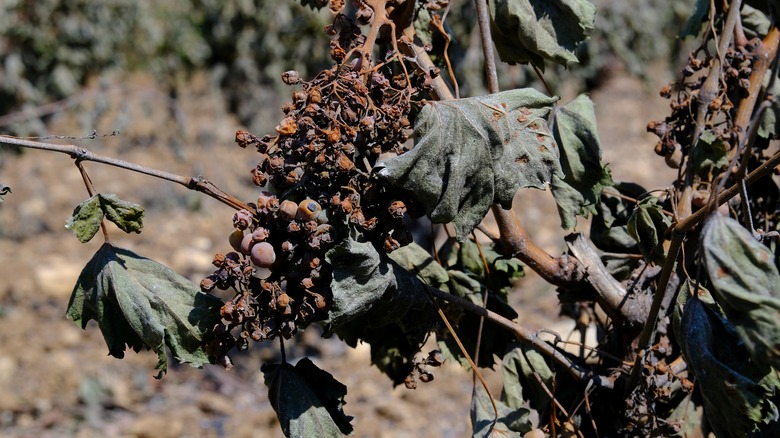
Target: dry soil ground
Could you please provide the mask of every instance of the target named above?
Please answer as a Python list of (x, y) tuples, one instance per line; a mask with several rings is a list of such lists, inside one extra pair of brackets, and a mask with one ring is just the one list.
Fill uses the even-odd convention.
[[(0, 180), (14, 189), (0, 206), (0, 436), (59, 437), (281, 436), (259, 369), (261, 361), (276, 358), (276, 344), (253, 347), (248, 354), (234, 356), (237, 367), (228, 372), (214, 365), (198, 371), (187, 366), (174, 367), (162, 381), (154, 380), (154, 353), (128, 354), (123, 361), (110, 357), (96, 324), (82, 330), (63, 317), (69, 296), (82, 266), (87, 262), (100, 243), (81, 244), (62, 226), (75, 205), (87, 197), (80, 175), (66, 155), (27, 150), (19, 156), (3, 155)], [(185, 175), (202, 174), (240, 198), (250, 200), (256, 196), (247, 172), (255, 165), (253, 152), (238, 149), (232, 141), (235, 130), (242, 127), (226, 112), (218, 94), (204, 78), (196, 77), (178, 100), (179, 122), (170, 117), (170, 105), (152, 79), (140, 75), (109, 89), (106, 112), (95, 126), (86, 116), (96, 104), (91, 97), (57, 114), (50, 127), (52, 134), (78, 136), (93, 131), (110, 132), (122, 124), (122, 135), (91, 140), (66, 140), (96, 152)], [(395, 387), (371, 365), (366, 348), (350, 349), (335, 340), (323, 340), (314, 328), (301, 335), (289, 354), (293, 359), (307, 355), (348, 386), (346, 412), (355, 417), (356, 437), (468, 436), (471, 377), (455, 364), (446, 364), (436, 372), (436, 380), (413, 391)], [(198, 282), (209, 271), (213, 253), (226, 249), (232, 211), (215, 201), (165, 182), (89, 162), (86, 166), (97, 189), (143, 204), (147, 209), (143, 234), (128, 236), (113, 228), (110, 236), (118, 244), (155, 259)], [(615, 179), (637, 181), (651, 188), (664, 188), (674, 177), (651, 151), (655, 140), (643, 131), (648, 120), (662, 117), (667, 106), (655, 93), (663, 78), (649, 86), (628, 77), (616, 77), (594, 94), (602, 142)], [(511, 296), (521, 315), (520, 322), (530, 328), (552, 327), (566, 334), (567, 327), (557, 320), (555, 290), (530, 274)], [(521, 193), (514, 205), (532, 235), (554, 254), (563, 250), (554, 203), (546, 193)]]

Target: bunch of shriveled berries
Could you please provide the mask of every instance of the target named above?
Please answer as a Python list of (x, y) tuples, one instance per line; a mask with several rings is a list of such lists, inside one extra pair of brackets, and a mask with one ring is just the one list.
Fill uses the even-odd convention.
[[(699, 94), (708, 74), (700, 70), (711, 67), (713, 59), (710, 55), (703, 60), (691, 55), (683, 72), (685, 79), (681, 82), (673, 82), (661, 89), (660, 96), (671, 99), (670, 105), (672, 112), (664, 121), (651, 121), (646, 128), (660, 138), (654, 149), (657, 154), (666, 158), (666, 163), (673, 168), (679, 168), (684, 156), (688, 154), (690, 146), (697, 140), (692, 138), (696, 128), (696, 119), (699, 108)], [(721, 140), (734, 147), (738, 137), (738, 130), (734, 124), (733, 118), (734, 102), (745, 96), (750, 85), (748, 78), (752, 71), (751, 67), (752, 57), (748, 55), (749, 47), (745, 49), (730, 48), (724, 55), (721, 77), (717, 83), (726, 85), (724, 87), (718, 86), (718, 93), (708, 105), (704, 129), (709, 129)]]
[[(247, 348), (249, 339), (259, 341), (281, 336), (287, 339), (311, 321), (325, 318), (332, 298), (330, 287), (332, 271), (325, 259), (326, 252), (341, 240), (349, 238), (371, 243), (388, 253), (412, 241), (402, 219), (413, 205), (407, 196), (388, 186), (371, 171), (382, 153), (400, 154), (411, 132), (409, 116), (417, 90), (405, 74), (392, 74), (389, 61), (383, 68), (368, 68), (360, 62), (348, 62), (347, 50), (353, 50), (363, 42), (360, 28), (340, 14), (327, 30), (334, 38), (331, 44), (333, 58), (340, 64), (322, 72), (309, 82), (302, 82), (294, 70), (283, 74), (284, 83), (303, 86), (292, 94), (292, 101), (282, 108), (285, 116), (276, 128), (277, 135), (260, 137), (239, 129), (235, 141), (241, 148), (256, 147), (261, 159), (252, 171), (253, 183), (265, 189), (249, 210), (241, 210), (233, 216), (234, 231), (229, 240), (235, 251), (215, 258), (216, 271), (203, 280), (200, 287), (205, 290), (234, 288), (237, 295), (222, 307), (223, 322), (215, 329), (216, 336), (209, 348), (210, 354), (229, 364), (226, 352), (232, 347)], [(241, 328), (237, 336), (231, 334), (237, 326)]]

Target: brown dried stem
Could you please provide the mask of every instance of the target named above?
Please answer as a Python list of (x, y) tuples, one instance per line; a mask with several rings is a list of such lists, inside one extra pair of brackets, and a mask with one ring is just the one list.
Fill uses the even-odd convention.
[[(732, 0), (729, 6), (729, 10), (717, 48), (717, 55), (714, 59), (707, 76), (696, 98), (698, 107), (695, 122), (694, 132), (691, 138), (693, 143), (689, 145), (689, 149), (694, 148), (705, 127), (710, 104), (718, 97), (722, 78), (722, 61), (720, 57), (725, 53), (731, 42), (735, 26), (739, 18), (739, 12), (741, 5), (741, 0)], [(687, 162), (683, 187), (677, 205), (677, 217), (684, 218), (690, 216), (693, 191), (693, 186), (696, 169)]]
[(248, 205), (223, 191), (206, 179), (200, 176), (196, 177), (190, 177), (178, 175), (129, 162), (122, 160), (104, 156), (91, 152), (85, 148), (69, 144), (63, 145), (39, 142), (4, 136), (0, 136), (0, 144), (19, 146), (27, 148), (58, 152), (66, 154), (78, 162), (89, 161), (105, 164), (158, 178), (179, 184), (189, 189), (203, 193), (235, 209), (252, 209)]
[(539, 333), (524, 328), (515, 322), (469, 301), (438, 289), (426, 286), (429, 293), (435, 297), (444, 300), (486, 319), (510, 331), (522, 342), (534, 347), (540, 352), (567, 369), (572, 376), (581, 381), (593, 380), (596, 385), (608, 388), (613, 387), (614, 382), (608, 377), (597, 375), (573, 362), (560, 351), (540, 338)]
[[(703, 208), (674, 225), (671, 244), (660, 276), (656, 293), (644, 328), (639, 339), (638, 346), (641, 350), (648, 348), (655, 334), (656, 323), (661, 309), (661, 303), (672, 301), (677, 290), (666, 290), (675, 266), (677, 257), (686, 233), (695, 227), (707, 217), (712, 210)], [(780, 152), (778, 152), (745, 177), (744, 182), (748, 187), (771, 172), (780, 164)], [(717, 194), (717, 204), (722, 205), (739, 193), (742, 184), (738, 182)]]

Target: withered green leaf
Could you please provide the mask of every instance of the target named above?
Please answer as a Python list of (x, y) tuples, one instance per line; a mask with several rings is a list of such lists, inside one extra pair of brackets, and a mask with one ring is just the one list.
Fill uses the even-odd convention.
[(510, 407), (500, 400), (494, 400), (498, 413), (497, 417), (489, 395), (481, 385), (477, 384), (473, 388), (470, 413), (472, 424), (472, 437), (493, 437), (520, 438), (532, 429), (529, 417), (530, 410), (524, 408), (518, 408)]
[(65, 227), (72, 230), (81, 243), (85, 243), (91, 240), (100, 228), (100, 224), (103, 218), (104, 214), (100, 206), (100, 201), (97, 194), (77, 205), (71, 217), (67, 219)]
[[(702, 395), (704, 407), (704, 415), (716, 436), (746, 436), (751, 432), (758, 431), (761, 425), (778, 419), (778, 409), (772, 399), (780, 384), (780, 380), (773, 369), (745, 359), (744, 346), (735, 332), (734, 327), (714, 310), (697, 297), (688, 299), (684, 309), (678, 337), (681, 341), (684, 357), (696, 379), (696, 386)], [(722, 415), (726, 411), (730, 415)]]
[(415, 148), (401, 155), (380, 161), (376, 167), (379, 176), (414, 194), (434, 223), (454, 223), (459, 241), (463, 239), (482, 220), (492, 204), (498, 202), (505, 208), (510, 208), (516, 191), (524, 187), (542, 188), (552, 180), (553, 175), (561, 175), (558, 150), (544, 118), (557, 98), (548, 97), (533, 89), (519, 89), (478, 97), (438, 102), (430, 102), (423, 108), (415, 123)]
[(574, 52), (578, 45), (586, 39), (588, 34), (594, 27), (596, 7), (585, 0), (494, 0), (489, 2), (491, 18), (491, 33), (501, 60), (510, 63), (522, 63), (529, 62), (544, 70), (544, 61), (549, 61), (566, 66), (578, 62)]
[(664, 251), (661, 244), (664, 240), (664, 234), (671, 225), (671, 218), (662, 212), (662, 208), (658, 203), (658, 198), (652, 196), (648, 196), (638, 202), (627, 224), (627, 230), (632, 237), (636, 240), (640, 251), (645, 258), (652, 260), (659, 264), (663, 263), (664, 255)]
[(712, 284), (712, 291), (727, 318), (733, 324), (754, 362), (780, 369), (780, 286), (780, 274), (774, 262), (774, 255), (767, 247), (757, 241), (746, 229), (733, 219), (714, 214), (706, 222), (702, 232), (701, 248), (707, 273)]
[(99, 193), (80, 203), (74, 210), (72, 216), (66, 220), (66, 228), (72, 230), (78, 239), (83, 243), (90, 241), (100, 228), (100, 224), (104, 217), (116, 224), (119, 228), (128, 233), (133, 232), (139, 232), (143, 226), (144, 209), (141, 205), (119, 199), (115, 194), (105, 194)]
[(202, 293), (198, 286), (159, 263), (105, 242), (82, 271), (75, 286), (68, 306), (67, 317), (83, 328), (93, 319), (97, 322), (112, 356), (122, 359), (127, 346), (137, 352), (142, 348), (153, 349), (158, 355), (158, 379), (167, 371), (166, 347), (170, 348), (175, 359), (198, 367), (209, 361), (203, 340), (220, 318), (219, 310), (223, 303), (218, 298)]
[[(347, 239), (326, 253), (326, 259), (333, 267), (333, 279), (331, 283), (333, 300), (326, 323), (328, 334), (335, 333), (349, 345), (354, 346), (361, 340), (371, 345), (371, 361), (392, 379), (395, 384), (400, 384), (413, 367), (412, 357), (420, 348), (432, 326), (433, 314), (429, 297), (425, 291), (423, 283), (413, 274), (385, 255), (379, 253), (371, 243)], [(422, 249), (413, 247), (396, 256), (399, 261), (419, 271), (423, 279), (435, 283), (444, 277), (439, 269), (427, 262)]]
[(613, 184), (609, 169), (601, 160), (602, 152), (597, 130), (593, 103), (588, 96), (583, 94), (565, 106), (554, 110), (553, 134), (561, 149), (561, 166), (565, 177), (553, 176), (551, 188), (556, 201), (563, 228), (568, 230), (575, 227), (577, 215), (587, 217), (595, 211), (602, 189)]
[(348, 389), (330, 374), (314, 365), (309, 358), (303, 358), (294, 366), (288, 363), (276, 364), (264, 364), (261, 369), (264, 374), (265, 382), (269, 389), (269, 400), (276, 413), (283, 432), (288, 437), (325, 436), (329, 437), (346, 435), (352, 432), (351, 417), (346, 416), (342, 407), (345, 403), (344, 398)]
[(134, 232), (140, 232), (143, 226), (143, 220), (144, 210), (141, 205), (120, 199), (114, 194), (98, 194), (101, 207), (107, 219), (116, 224), (119, 228), (127, 233)]

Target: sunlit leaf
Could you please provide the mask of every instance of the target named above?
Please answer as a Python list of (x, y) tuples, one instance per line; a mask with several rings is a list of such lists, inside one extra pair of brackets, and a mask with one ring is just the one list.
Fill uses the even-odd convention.
[(707, 273), (712, 284), (713, 293), (729, 321), (735, 328), (753, 360), (757, 363), (774, 367), (780, 369), (780, 290), (780, 276), (772, 253), (767, 247), (760, 243), (743, 227), (736, 220), (718, 215), (714, 215), (706, 221), (702, 234), (701, 249)]
[(482, 220), (492, 204), (498, 202), (505, 208), (510, 208), (516, 191), (524, 187), (544, 188), (554, 175), (560, 175), (559, 154), (544, 118), (549, 112), (550, 106), (558, 99), (548, 97), (533, 89), (518, 89), (480, 97), (429, 103), (423, 108), (415, 123), (415, 148), (401, 155), (380, 161), (376, 167), (379, 175), (394, 184), (413, 193), (434, 223), (454, 223), (459, 241), (463, 239)]
[(75, 208), (71, 217), (67, 219), (65, 227), (72, 230), (78, 239), (83, 243), (90, 241), (100, 228), (101, 222), (104, 216), (103, 210), (101, 209), (99, 197), (96, 195), (82, 202)]
[(411, 309), (424, 306), (429, 300), (421, 282), (412, 274), (384, 255), (379, 253), (371, 243), (347, 239), (326, 253), (326, 259), (333, 267), (332, 293), (333, 299), (327, 322), (328, 328), (333, 329), (354, 319), (366, 316), (370, 314), (377, 316), (370, 321), (375, 326), (380, 326), (402, 317)]
[(731, 324), (697, 297), (692, 297), (685, 305), (678, 338), (681, 342), (684, 357), (696, 379), (696, 385), (703, 399), (705, 417), (716, 436), (746, 436), (751, 432), (757, 431), (762, 425), (778, 419), (778, 409), (772, 399), (780, 384), (778, 377), (773, 369), (745, 360), (746, 352), (740, 339)]
[(125, 348), (129, 347), (137, 352), (143, 347), (154, 350), (158, 356), (158, 378), (167, 371), (166, 345), (176, 360), (198, 367), (210, 361), (204, 347), (204, 339), (220, 318), (219, 310), (223, 303), (218, 298), (202, 293), (198, 286), (159, 263), (105, 242), (82, 271), (73, 292), (68, 306), (67, 317), (83, 328), (93, 319), (97, 322), (109, 348), (109, 354), (118, 358), (124, 357)]
[(139, 232), (143, 226), (144, 209), (140, 205), (127, 201), (122, 200), (113, 194), (105, 194), (99, 193), (80, 203), (74, 210), (72, 216), (66, 220), (66, 228), (71, 229), (81, 242), (85, 243), (92, 239), (97, 232), (104, 217), (116, 224), (119, 228), (128, 233), (133, 232)]
[(491, 17), (491, 33), (501, 60), (510, 63), (524, 63), (529, 62), (543, 69), (545, 60), (566, 66), (578, 62), (574, 52), (578, 45), (584, 41), (594, 26), (596, 8), (586, 0), (494, 0), (489, 2)]
[(551, 187), (556, 201), (563, 229), (572, 229), (576, 224), (576, 216), (587, 217), (595, 211), (602, 189), (613, 184), (609, 170), (601, 160), (602, 152), (597, 130), (593, 103), (588, 96), (583, 94), (565, 106), (557, 109), (554, 116), (553, 134), (561, 150), (561, 166), (565, 177), (554, 176)]
[(345, 415), (342, 407), (345, 403), (344, 398), (347, 392), (346, 386), (334, 379), (332, 375), (320, 369), (307, 358), (303, 358), (294, 366), (288, 363), (270, 365), (265, 363), (262, 368), (269, 391), (269, 400), (276, 413), (283, 432), (288, 437), (306, 437), (310, 436), (327, 437), (347, 435), (352, 432), (351, 418)]
[(133, 232), (140, 232), (143, 226), (143, 220), (144, 210), (141, 205), (120, 199), (115, 194), (98, 194), (101, 206), (106, 218), (117, 225), (120, 229), (128, 233)]

